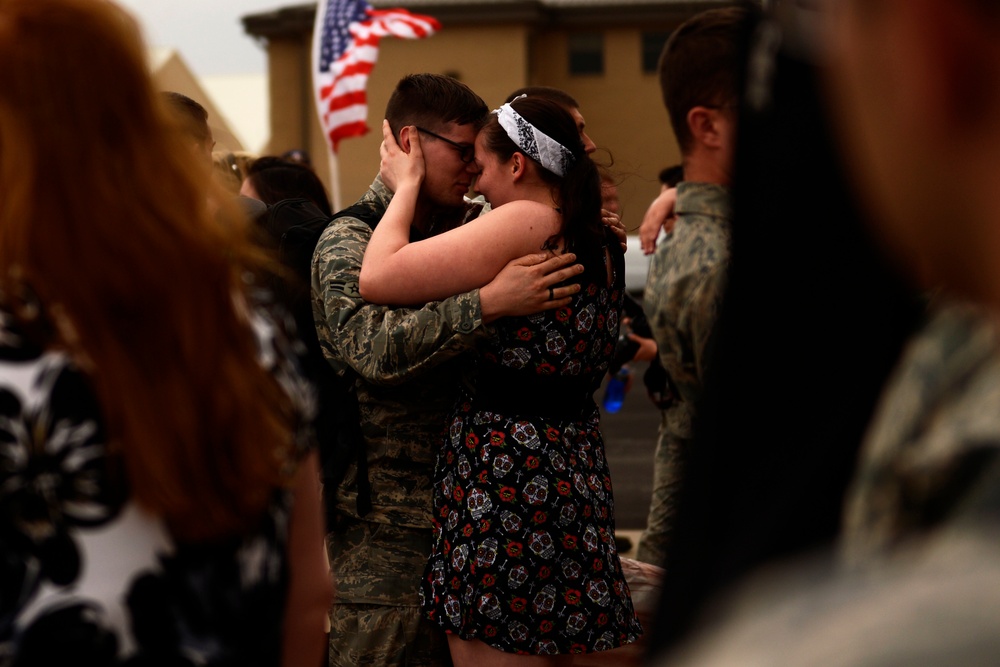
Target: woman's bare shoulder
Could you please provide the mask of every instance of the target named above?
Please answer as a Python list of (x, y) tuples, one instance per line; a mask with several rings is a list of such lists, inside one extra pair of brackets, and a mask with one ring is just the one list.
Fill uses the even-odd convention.
[(561, 216), (558, 210), (554, 206), (545, 204), (532, 200), (515, 200), (492, 209), (488, 215), (495, 214), (496, 219), (506, 219), (536, 224), (546, 222), (557, 226), (561, 224)]

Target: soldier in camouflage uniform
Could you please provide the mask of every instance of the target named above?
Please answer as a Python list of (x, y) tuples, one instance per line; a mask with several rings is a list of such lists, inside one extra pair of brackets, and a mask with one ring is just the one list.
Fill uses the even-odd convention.
[[(338, 593), (331, 611), (330, 665), (450, 665), (446, 636), (421, 616), (417, 590), (430, 552), (431, 528), (431, 483), (437, 449), (444, 440), (445, 421), (456, 401), (476, 343), (492, 335), (488, 322), (503, 315), (526, 314), (564, 305), (577, 286), (549, 288), (576, 273), (560, 257), (538, 264), (540, 256), (512, 262), (489, 286), (410, 310), (364, 303), (358, 291), (358, 276), (372, 227), (358, 216), (336, 218), (323, 233), (314, 252), (312, 279), (313, 309), (319, 338), (327, 359), (340, 374), (355, 378), (371, 488), (371, 510), (362, 517), (357, 511), (357, 471), (352, 468), (337, 491), (337, 513), (326, 546)], [(411, 75), (400, 81), (385, 114), (396, 131), (404, 125), (420, 125), (428, 176), (420, 195), (422, 215), (414, 224), (415, 234), (430, 235), (460, 224), (469, 211), (463, 197), (476, 173), (471, 157), (478, 121), (488, 112), (484, 101), (455, 79), (433, 75)], [(358, 203), (366, 218), (380, 219), (393, 194), (379, 176)]]
[[(1000, 452), (1000, 335), (997, 322), (1000, 300), (1000, 202), (995, 184), (1000, 180), (1000, 97), (974, 94), (982, 86), (996, 92), (996, 79), (981, 73), (1000, 70), (1000, 14), (994, 1), (958, 0), (948, 3), (867, 2), (844, 0), (830, 10), (830, 91), (841, 140), (861, 191), (872, 205), (871, 223), (900, 266), (918, 287), (935, 290), (940, 300), (926, 326), (913, 339), (882, 396), (859, 456), (855, 476), (846, 501), (841, 554), (855, 567), (891, 559), (904, 545), (922, 539), (933, 541), (952, 522), (957, 508), (982, 484), (983, 475)], [(917, 43), (918, 35), (933, 35), (933, 45)], [(890, 64), (879, 57), (888, 47), (894, 55)], [(986, 518), (988, 529), (996, 525), (996, 512)], [(976, 63), (973, 74), (959, 62)], [(975, 305), (958, 305), (959, 298)]]
[(685, 458), (691, 444), (694, 407), (702, 392), (708, 346), (726, 279), (730, 248), (730, 207), (728, 189), (734, 144), (735, 116), (733, 105), (739, 91), (736, 79), (740, 26), (747, 16), (742, 8), (705, 11), (683, 24), (665, 45), (659, 68), (664, 99), (683, 155), (684, 181), (677, 186), (676, 222), (670, 234), (663, 240), (652, 258), (643, 303), (672, 396), (663, 409), (654, 463), (653, 493), (646, 528), (639, 541), (638, 560), (663, 565), (675, 519), (676, 504), (683, 477)]
[(971, 305), (952, 303), (935, 309), (935, 315), (919, 335), (910, 343), (895, 374), (887, 386), (863, 446), (859, 466), (848, 496), (842, 540), (843, 555), (849, 564), (861, 566), (889, 556), (910, 538), (927, 532), (950, 516), (991, 461), (1000, 453), (1000, 328), (987, 311)]

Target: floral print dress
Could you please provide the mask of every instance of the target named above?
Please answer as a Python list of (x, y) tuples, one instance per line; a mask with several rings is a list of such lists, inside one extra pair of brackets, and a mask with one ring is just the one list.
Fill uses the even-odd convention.
[[(65, 353), (35, 346), (8, 314), (0, 310), (0, 666), (225, 665), (273, 665), (279, 662), (287, 573), (286, 544), (291, 497), (279, 491), (255, 533), (209, 545), (181, 545), (173, 539), (161, 521), (140, 509), (130, 498), (126, 486), (112, 476), (105, 433), (95, 395), (87, 379)], [(261, 361), (291, 395), (303, 415), (312, 415), (311, 391), (299, 378), (291, 345), (270, 317), (259, 311), (252, 319)], [(306, 447), (309, 436), (304, 428), (297, 444)]]
[(465, 639), (478, 639), (504, 652), (535, 655), (586, 653), (611, 649), (635, 640), (641, 632), (615, 547), (613, 493), (599, 425), (599, 412), (591, 396), (606, 372), (617, 336), (624, 288), (619, 264), (610, 287), (590, 281), (567, 307), (533, 316), (500, 320), (492, 346), (481, 359), (476, 392), (459, 405), (435, 470), (433, 550), (420, 591), (424, 613), (448, 632)]

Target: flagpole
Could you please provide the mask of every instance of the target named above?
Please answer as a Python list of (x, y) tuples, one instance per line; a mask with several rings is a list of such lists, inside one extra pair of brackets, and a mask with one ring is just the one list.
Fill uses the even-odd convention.
[(339, 177), (339, 161), (334, 151), (327, 149), (329, 172), (330, 175), (328, 184), (331, 197), (333, 211), (340, 211), (343, 207), (341, 200), (341, 191)]
[(323, 120), (324, 106), (319, 91), (320, 83), (317, 79), (319, 68), (323, 21), (328, 9), (329, 0), (318, 0), (315, 13), (312, 43), (310, 69), (314, 111), (318, 119), (323, 137), (323, 142), (327, 156), (328, 174), (327, 187), (331, 197), (333, 210), (338, 211), (342, 208), (341, 201), (341, 191), (339, 179), (339, 162), (335, 151), (327, 134), (328, 130)]

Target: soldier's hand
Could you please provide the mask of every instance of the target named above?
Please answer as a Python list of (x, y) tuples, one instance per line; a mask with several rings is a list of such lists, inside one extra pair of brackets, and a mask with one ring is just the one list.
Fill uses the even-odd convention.
[(558, 285), (583, 272), (583, 265), (574, 263), (577, 257), (572, 253), (554, 256), (536, 253), (510, 261), (490, 283), (480, 289), (481, 308), (484, 321), (489, 322), (504, 316), (527, 315), (567, 305), (580, 288), (580, 284)]

